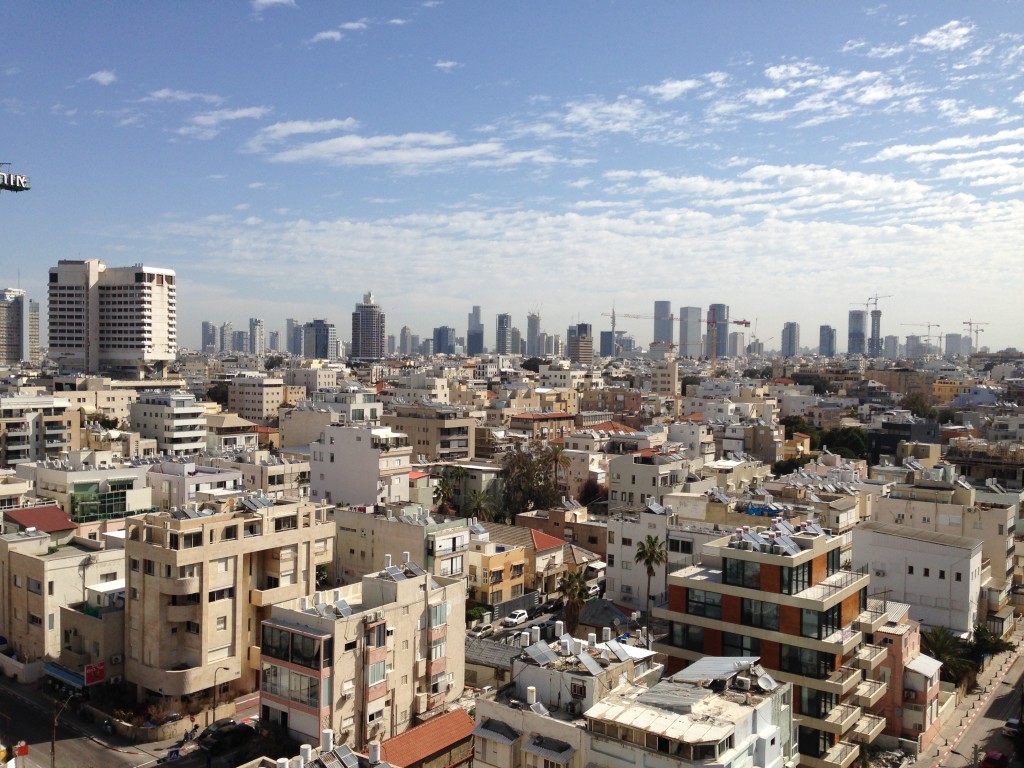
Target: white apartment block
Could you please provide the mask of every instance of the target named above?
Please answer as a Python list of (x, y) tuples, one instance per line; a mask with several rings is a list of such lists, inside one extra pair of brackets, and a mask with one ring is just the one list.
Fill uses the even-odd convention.
[(243, 487), (250, 493), (261, 493), (269, 498), (278, 499), (303, 499), (309, 497), (310, 477), (310, 465), (308, 460), (287, 456), (277, 456), (266, 450), (243, 451), (221, 456), (196, 456), (197, 465), (233, 470), (241, 473)]
[(0, 398), (0, 466), (11, 467), (27, 462), (58, 458), (64, 453), (79, 446), (80, 413), (72, 408), (68, 399), (60, 397), (15, 395)]
[[(867, 571), (871, 578), (871, 589), (876, 594), (884, 595), (885, 599), (910, 604), (910, 618), (921, 622), (926, 628), (942, 626), (950, 629), (960, 637), (969, 638), (980, 620), (979, 603), (987, 600), (987, 593), (983, 592), (984, 572), (981, 540), (917, 529), (910, 526), (867, 521), (853, 529), (853, 569)], [(996, 633), (1001, 637), (1005, 629), (999, 628)]]
[(241, 472), (236, 469), (225, 467), (201, 466), (191, 461), (180, 459), (175, 461), (152, 460), (148, 462), (148, 479), (152, 492), (153, 506), (163, 510), (227, 502), (245, 494)]
[(610, 458), (608, 463), (609, 509), (639, 508), (651, 501), (660, 503), (666, 494), (685, 492), (687, 483), (694, 472), (700, 470), (700, 463), (686, 459), (682, 456), (669, 450), (646, 449)]
[(0, 289), (0, 363), (15, 365), (22, 362), (38, 363), (40, 355), (39, 322), (39, 303), (29, 299), (24, 290), (16, 288)]
[(177, 352), (176, 279), (174, 270), (139, 265), (110, 268), (100, 260), (62, 261), (49, 270), (49, 354), (62, 368), (94, 373), (104, 370), (131, 372), (139, 379), (150, 370), (162, 372), (166, 364), (174, 360)]
[(412, 452), (407, 436), (386, 426), (352, 426), (330, 425), (325, 427), (319, 439), (311, 444), (311, 499), (334, 504), (367, 505), (409, 502), (409, 478)]
[(195, 396), (187, 392), (155, 393), (143, 392), (130, 408), (131, 428), (145, 438), (156, 439), (159, 452), (167, 456), (187, 456), (205, 451), (207, 438), (206, 413), (204, 406), (198, 403)]
[(139, 701), (156, 695), (175, 707), (183, 696), (211, 694), (214, 684), (224, 684), (237, 693), (256, 691), (260, 670), (260, 623), (270, 616), (271, 605), (310, 594), (315, 590), (318, 569), (325, 573), (333, 563), (334, 527), (326, 509), (306, 502), (286, 502), (248, 496), (228, 512), (186, 512), (149, 514), (130, 519), (126, 534), (126, 679), (135, 684)]
[(359, 746), (398, 735), (441, 711), (463, 694), (465, 667), (465, 580), (432, 576), (408, 560), (363, 577), (360, 583), (322, 592), (272, 607), (270, 617), (262, 622), (261, 661), (261, 721), (282, 725), (296, 738), (315, 741), (326, 726), (334, 730), (336, 742)]
[(214, 454), (242, 450), (256, 450), (259, 446), (259, 437), (256, 424), (240, 417), (235, 413), (207, 414), (207, 451)]
[(306, 391), (304, 387), (286, 385), (281, 378), (237, 377), (228, 383), (228, 409), (242, 417), (258, 424), (266, 424), (277, 418), (283, 404), (293, 404), (306, 397)]

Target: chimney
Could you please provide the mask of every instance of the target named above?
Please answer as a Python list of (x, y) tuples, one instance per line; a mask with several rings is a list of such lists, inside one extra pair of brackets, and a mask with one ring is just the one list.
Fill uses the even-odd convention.
[(369, 762), (371, 766), (380, 764), (381, 760), (381, 746), (380, 741), (375, 739), (369, 742), (368, 755)]
[(536, 703), (536, 686), (529, 686), (527, 689), (527, 704), (532, 705)]
[(331, 752), (334, 748), (334, 731), (330, 729), (325, 729), (322, 731), (321, 744), (321, 752)]
[(392, 567), (392, 558), (391, 554), (385, 554), (384, 567), (388, 568)]

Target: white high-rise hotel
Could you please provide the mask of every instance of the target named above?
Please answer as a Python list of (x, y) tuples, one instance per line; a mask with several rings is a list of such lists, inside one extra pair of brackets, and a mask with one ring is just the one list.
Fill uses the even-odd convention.
[(77, 370), (87, 373), (114, 372), (141, 376), (148, 372), (162, 374), (165, 364), (175, 359), (177, 351), (176, 318), (176, 280), (174, 271), (140, 265), (110, 268), (102, 261), (93, 259), (84, 261), (60, 260), (57, 267), (49, 269), (49, 356), (63, 368)]

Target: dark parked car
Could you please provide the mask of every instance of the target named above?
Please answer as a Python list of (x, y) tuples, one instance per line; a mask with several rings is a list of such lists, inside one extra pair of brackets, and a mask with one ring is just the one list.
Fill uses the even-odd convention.
[(546, 613), (553, 613), (564, 607), (564, 601), (560, 598), (555, 598), (547, 601), (543, 606), (543, 611)]
[(214, 755), (221, 754), (256, 737), (257, 731), (252, 727), (243, 723), (237, 723), (219, 729), (207, 739), (205, 743), (201, 743), (200, 747)]
[(531, 619), (535, 618), (546, 612), (543, 604), (537, 604), (527, 608), (528, 617)]
[(198, 736), (197, 742), (201, 745), (223, 729), (229, 726), (235, 725), (236, 721), (232, 718), (223, 718), (215, 721), (205, 728)]

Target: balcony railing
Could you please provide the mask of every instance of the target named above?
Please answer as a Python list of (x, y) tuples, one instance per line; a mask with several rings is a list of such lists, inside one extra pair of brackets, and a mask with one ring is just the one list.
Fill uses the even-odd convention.
[(880, 646), (871, 644), (864, 644), (857, 652), (852, 659), (853, 663), (857, 668), (870, 671), (873, 670), (883, 661), (887, 654), (887, 650), (884, 646)]

